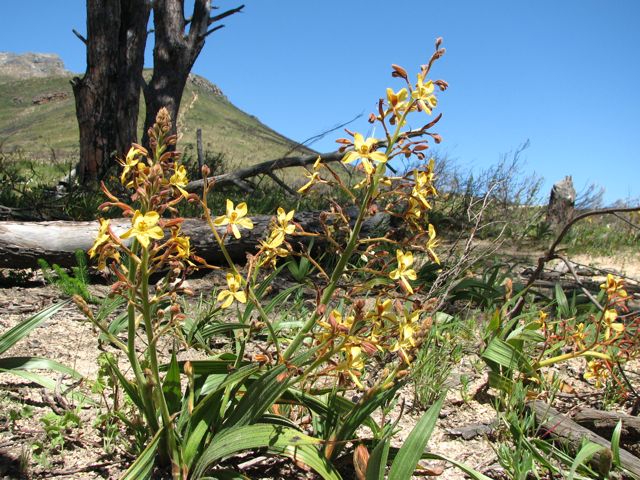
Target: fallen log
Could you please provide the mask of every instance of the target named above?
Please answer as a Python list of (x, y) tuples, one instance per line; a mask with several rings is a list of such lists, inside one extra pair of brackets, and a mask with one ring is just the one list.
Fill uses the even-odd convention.
[[(75, 250), (88, 250), (93, 244), (98, 231), (98, 222), (94, 221), (74, 222), (70, 221), (50, 221), (46, 222), (0, 222), (0, 268), (38, 268), (37, 260), (42, 257), (50, 264), (54, 263), (66, 267), (75, 265)], [(201, 219), (186, 218), (181, 229), (185, 235), (189, 236), (195, 253), (210, 262), (214, 263), (223, 261), (222, 253), (205, 221)], [(247, 254), (256, 251), (259, 241), (266, 237), (272, 217), (268, 215), (257, 215), (252, 217), (254, 229), (242, 231), (242, 238), (237, 240), (232, 236), (226, 236), (225, 245), (234, 260), (244, 260)], [(320, 212), (297, 212), (293, 219), (307, 232), (321, 234)], [(388, 228), (389, 218), (386, 214), (378, 214), (366, 220), (361, 233), (365, 237), (375, 232), (383, 232)], [(109, 220), (116, 234), (122, 234), (131, 227), (131, 220), (124, 218)], [(289, 239), (294, 247), (302, 248), (308, 244), (310, 237), (294, 236)], [(221, 227), (217, 229), (221, 235), (225, 233), (225, 227)], [(322, 237), (314, 243), (319, 247), (322, 243)]]
[(599, 410), (590, 408), (586, 408), (579, 411), (572, 417), (575, 422), (606, 438), (611, 438), (614, 430), (619, 421), (622, 424), (620, 440), (622, 445), (637, 447), (640, 451), (640, 418), (623, 413)]
[[(535, 419), (543, 434), (548, 435), (555, 440), (559, 441), (568, 447), (574, 454), (578, 452), (582, 446), (584, 439), (602, 446), (609, 450), (599, 452), (592, 457), (591, 464), (598, 472), (606, 471), (611, 461), (611, 443), (607, 440), (588, 429), (582, 426), (544, 402), (539, 400), (527, 402), (527, 408), (535, 414)], [(620, 459), (622, 467), (634, 475), (640, 478), (640, 459), (625, 450), (620, 449)]]

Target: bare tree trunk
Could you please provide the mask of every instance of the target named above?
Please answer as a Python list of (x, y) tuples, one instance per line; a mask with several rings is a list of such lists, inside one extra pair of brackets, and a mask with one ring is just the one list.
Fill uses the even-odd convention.
[[(209, 29), (210, 25), (242, 10), (243, 5), (214, 16), (210, 16), (212, 8), (210, 0), (195, 0), (194, 9), (189, 22), (184, 16), (184, 2), (177, 0), (155, 0), (154, 5), (154, 32), (155, 36), (154, 59), (154, 70), (151, 80), (144, 88), (146, 114), (142, 144), (148, 144), (148, 129), (153, 125), (157, 113), (162, 107), (166, 107), (173, 120), (172, 134), (176, 134), (176, 125), (183, 91), (191, 69), (204, 45), (207, 36), (225, 25), (219, 25)], [(185, 31), (189, 24), (189, 31)]]
[(87, 67), (83, 78), (75, 77), (72, 82), (76, 103), (76, 112), (80, 133), (80, 160), (77, 173), (82, 184), (94, 182), (102, 178), (112, 164), (115, 154), (122, 154), (137, 137), (137, 121), (144, 55), (150, 6), (147, 0), (87, 0), (87, 39), (80, 37), (86, 45)]

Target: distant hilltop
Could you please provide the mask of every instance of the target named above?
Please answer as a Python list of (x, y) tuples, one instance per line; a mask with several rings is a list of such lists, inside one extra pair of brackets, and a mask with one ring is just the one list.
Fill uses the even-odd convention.
[(57, 54), (41, 53), (31, 53), (19, 54), (8, 52), (0, 52), (0, 75), (6, 77), (11, 77), (17, 79), (25, 79), (37, 77), (43, 77), (69, 75), (71, 73), (65, 69), (63, 60)]
[[(56, 76), (69, 76), (73, 75), (71, 71), (66, 70), (63, 61), (57, 54), (49, 53), (30, 53), (18, 54), (10, 52), (0, 52), (0, 77), (5, 77), (5, 81), (20, 80), (25, 80), (31, 78), (40, 78)], [(215, 96), (221, 97), (226, 99), (226, 97), (219, 87), (203, 77), (193, 74), (189, 74), (189, 81), (194, 85), (202, 89)], [(148, 72), (151, 70), (144, 70)]]

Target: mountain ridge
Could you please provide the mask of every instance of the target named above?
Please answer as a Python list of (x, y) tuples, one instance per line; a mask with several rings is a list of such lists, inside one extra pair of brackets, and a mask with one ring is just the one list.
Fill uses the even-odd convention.
[[(74, 74), (65, 69), (62, 60), (55, 54), (32, 53), (20, 55), (9, 52), (0, 52), (0, 151), (7, 153), (16, 152), (37, 160), (62, 159), (77, 159), (79, 133), (75, 113), (75, 102), (70, 82)], [(178, 146), (180, 150), (195, 150), (196, 130), (202, 128), (204, 149), (215, 154), (222, 153), (229, 168), (238, 168), (291, 154), (311, 154), (315, 152), (282, 135), (261, 122), (258, 118), (235, 107), (219, 87), (207, 79), (198, 75), (191, 74), (186, 85), (177, 122), (180, 140)], [(143, 100), (139, 112), (139, 138), (145, 113)], [(151, 70), (145, 70), (145, 76), (150, 75)]]

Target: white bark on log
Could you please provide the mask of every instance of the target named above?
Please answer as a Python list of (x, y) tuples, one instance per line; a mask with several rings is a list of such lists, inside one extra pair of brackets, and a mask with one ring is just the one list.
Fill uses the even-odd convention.
[[(99, 225), (97, 221), (81, 222), (49, 221), (47, 222), (0, 222), (0, 268), (27, 268), (38, 267), (37, 258), (44, 258), (47, 262), (65, 266), (75, 265), (75, 250), (88, 250), (93, 244), (97, 234)], [(184, 221), (182, 228), (183, 233), (191, 238), (192, 247), (196, 254), (211, 262), (219, 262), (223, 260), (222, 254), (205, 220), (189, 218)], [(242, 238), (238, 240), (228, 235), (224, 243), (230, 254), (236, 260), (245, 260), (247, 253), (255, 252), (259, 240), (266, 238), (272, 216), (267, 215), (257, 215), (252, 217), (254, 224), (253, 230), (242, 230)], [(320, 212), (297, 212), (293, 220), (300, 224), (306, 232), (321, 233)], [(362, 235), (366, 236), (373, 231), (385, 231), (388, 225), (389, 217), (381, 213), (368, 219), (363, 228)], [(121, 234), (131, 227), (130, 219), (121, 218), (109, 220), (115, 234)], [(308, 243), (310, 237), (292, 236), (288, 239), (294, 247), (303, 245)], [(225, 226), (218, 229), (221, 235), (225, 233)]]

